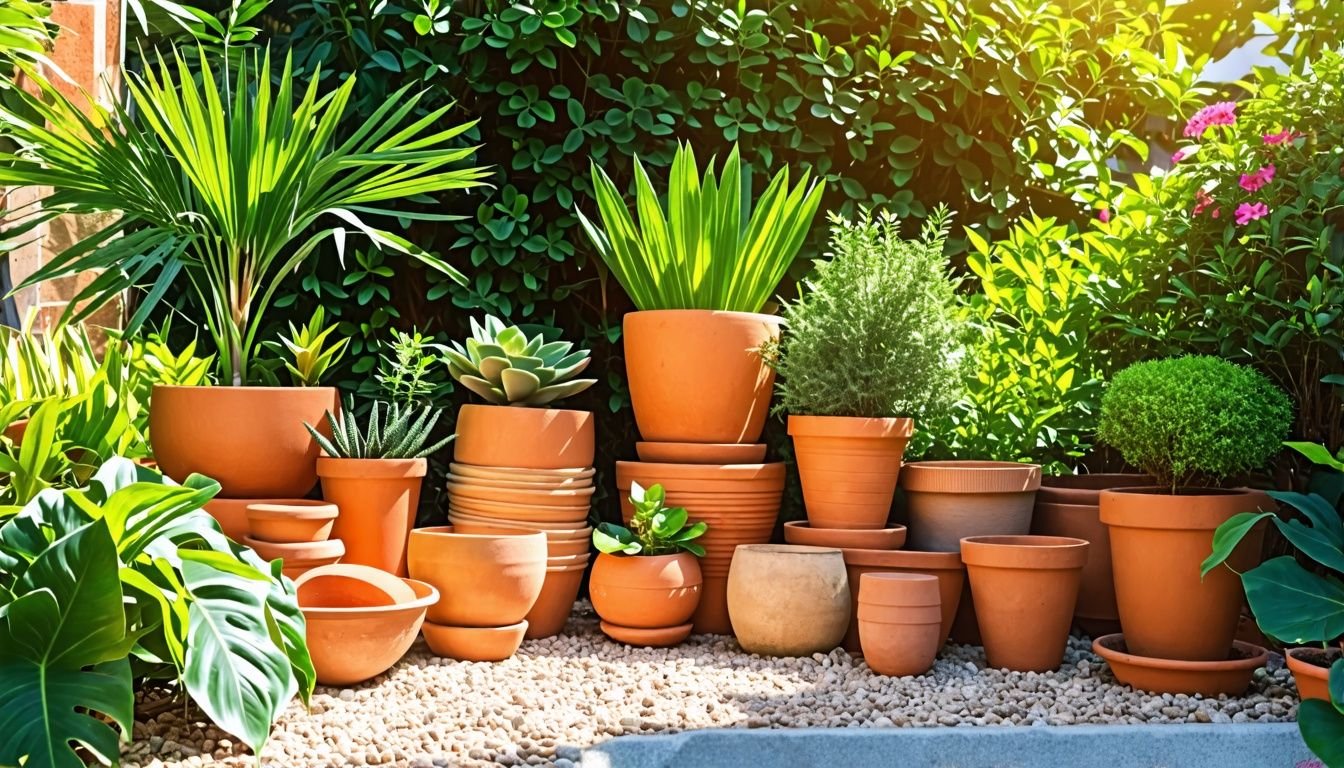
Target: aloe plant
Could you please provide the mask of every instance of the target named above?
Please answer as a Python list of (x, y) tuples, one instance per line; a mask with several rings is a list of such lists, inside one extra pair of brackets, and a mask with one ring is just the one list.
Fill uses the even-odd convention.
[(450, 373), (454, 379), (489, 402), (498, 405), (541, 406), (586, 390), (595, 383), (595, 379), (575, 379), (590, 363), (588, 350), (571, 351), (574, 345), (564, 341), (546, 342), (541, 334), (530, 337), (517, 326), (506, 326), (498, 318), (487, 316), (482, 324), (471, 318), (472, 337), (463, 344), (454, 342), (452, 348), (445, 351)]
[(383, 403), (375, 402), (370, 411), (367, 429), (361, 432), (352, 408), (346, 408), (342, 418), (327, 412), (326, 417), (334, 435), (329, 439), (309, 424), (304, 424), (324, 452), (335, 458), (366, 459), (406, 459), (423, 458), (441, 449), (454, 439), (455, 434), (427, 447), (428, 440), (441, 412), (429, 407), (404, 406), (394, 403), (386, 406), (384, 413)]

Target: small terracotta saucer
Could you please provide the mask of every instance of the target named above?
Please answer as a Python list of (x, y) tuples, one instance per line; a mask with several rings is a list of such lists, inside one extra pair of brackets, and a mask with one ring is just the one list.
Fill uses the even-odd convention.
[(525, 620), (511, 626), (478, 628), (445, 626), (425, 621), (421, 628), (422, 632), (431, 651), (437, 656), (475, 662), (498, 662), (512, 657), (521, 645), (529, 623)]
[(1203, 662), (1159, 659), (1128, 654), (1122, 634), (1112, 634), (1096, 638), (1093, 643), (1093, 651), (1106, 661), (1119, 682), (1135, 688), (1155, 693), (1196, 694), (1213, 697), (1223, 694), (1234, 696), (1244, 693), (1249, 686), (1254, 670), (1264, 666), (1269, 654), (1263, 647), (1240, 641), (1234, 641), (1228, 660)]
[(600, 626), (602, 631), (611, 639), (629, 645), (649, 647), (669, 647), (677, 645), (684, 641), (691, 633), (694, 624), (689, 623), (672, 627), (652, 629), (632, 628), (601, 621)]
[(894, 550), (901, 548), (906, 541), (907, 531), (905, 526), (897, 525), (890, 528), (874, 529), (814, 528), (806, 520), (785, 522), (783, 531), (786, 542), (792, 544), (851, 549)]

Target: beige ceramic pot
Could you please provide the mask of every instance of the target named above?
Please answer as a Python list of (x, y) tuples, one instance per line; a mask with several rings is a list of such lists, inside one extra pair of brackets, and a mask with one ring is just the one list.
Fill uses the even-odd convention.
[(841, 644), (850, 621), (851, 599), (843, 555), (839, 549), (789, 545), (755, 544), (739, 546), (733, 557), (727, 583), (727, 606), (733, 631), (743, 649), (751, 653), (774, 656), (807, 656), (817, 652), (828, 652)]

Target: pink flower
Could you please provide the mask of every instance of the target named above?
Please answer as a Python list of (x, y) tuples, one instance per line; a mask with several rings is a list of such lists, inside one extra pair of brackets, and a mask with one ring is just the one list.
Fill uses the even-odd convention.
[(1243, 174), (1240, 176), (1239, 185), (1245, 190), (1249, 192), (1255, 192), (1267, 184), (1274, 178), (1276, 170), (1274, 164), (1270, 164), (1263, 167), (1251, 174)]
[[(1196, 198), (1194, 206), (1192, 210), (1192, 215), (1197, 216), (1212, 205), (1214, 200), (1205, 190), (1201, 189), (1196, 191)], [(1216, 208), (1214, 215), (1216, 218)]]
[(1111, 219), (1111, 214), (1109, 209), (1103, 208), (1097, 211), (1096, 218), (1103, 223), (1108, 223)]
[(1221, 210), (1220, 207), (1215, 207), (1211, 213), (1211, 218), (1216, 219), (1220, 217)]
[(1275, 145), (1284, 144), (1292, 141), (1302, 135), (1291, 129), (1285, 129), (1277, 133), (1267, 133), (1262, 136), (1264, 143), (1268, 145)]
[(1182, 147), (1173, 154), (1171, 160), (1173, 164), (1179, 163), (1186, 158), (1195, 152), (1195, 147)]
[(1226, 101), (1209, 105), (1199, 110), (1189, 121), (1183, 132), (1186, 137), (1196, 137), (1202, 135), (1210, 126), (1225, 125), (1233, 125), (1236, 120), (1236, 102)]
[(1251, 221), (1259, 219), (1269, 214), (1269, 208), (1265, 203), (1261, 202), (1255, 203), (1241, 203), (1236, 210), (1236, 223), (1242, 227)]

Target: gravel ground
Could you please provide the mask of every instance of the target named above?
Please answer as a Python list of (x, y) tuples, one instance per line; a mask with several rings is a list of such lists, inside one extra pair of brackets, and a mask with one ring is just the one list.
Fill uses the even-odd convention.
[[(948, 645), (931, 673), (920, 677), (889, 678), (872, 675), (864, 663), (841, 650), (799, 659), (768, 659), (743, 653), (730, 637), (700, 636), (675, 649), (631, 649), (605, 639), (590, 612), (581, 611), (561, 637), (527, 642), (516, 657), (500, 664), (464, 663), (434, 658), (420, 641), (395, 669), (353, 690), (318, 688), (308, 713), (296, 701), (282, 718), (262, 753), (262, 765), (296, 768), (373, 765), (404, 766), (552, 765), (569, 768), (581, 762), (580, 748), (617, 736), (717, 727), (864, 727), (990, 725), (1059, 725), (1082, 723), (1274, 722), (1294, 719), (1297, 693), (1280, 656), (1271, 656), (1272, 671), (1259, 669), (1249, 695), (1238, 699), (1143, 695), (1118, 684), (1084, 638), (1071, 638), (1062, 671), (1044, 674), (987, 670), (981, 648)], [(250, 751), (200, 718), (175, 707), (136, 725), (133, 743), (123, 746), (123, 764), (129, 768), (196, 765), (256, 766)]]

